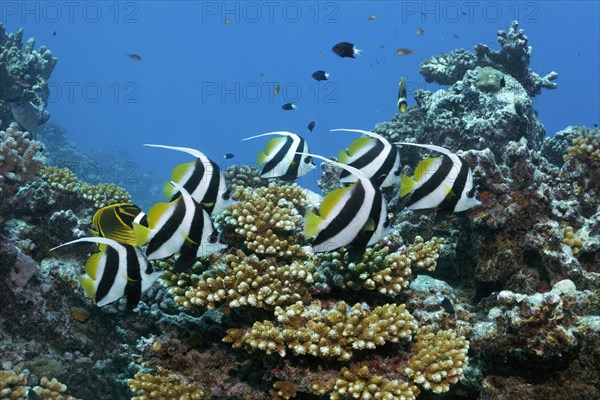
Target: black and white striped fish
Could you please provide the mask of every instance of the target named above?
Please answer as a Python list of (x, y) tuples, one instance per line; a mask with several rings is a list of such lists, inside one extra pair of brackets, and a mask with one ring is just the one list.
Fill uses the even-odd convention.
[(373, 185), (366, 175), (356, 168), (335, 162), (326, 158), (316, 155), (310, 155), (348, 171), (357, 177), (357, 182), (347, 187), (331, 191), (324, 198), (319, 207), (319, 215), (310, 210), (306, 212), (304, 222), (304, 232), (305, 238), (314, 238), (312, 245), (314, 251), (318, 253), (331, 251), (344, 246), (348, 246), (350, 260), (357, 260), (363, 254), (366, 247), (373, 245), (393, 231), (388, 216), (386, 203), (379, 188)]
[(194, 200), (185, 188), (174, 182), (170, 182), (181, 195), (171, 202), (155, 204), (149, 211), (147, 216), (148, 228), (138, 224), (134, 224), (134, 229), (136, 236), (136, 245), (141, 246), (147, 243), (146, 256), (149, 260), (163, 259), (178, 253), (181, 254), (175, 265), (175, 272), (181, 272), (193, 266), (197, 258), (209, 255), (222, 249), (226, 246), (218, 241), (218, 234), (213, 225), (209, 215), (202, 205)]
[(89, 237), (71, 241), (51, 249), (51, 251), (70, 244), (90, 242), (99, 244), (99, 252), (91, 255), (86, 262), (86, 274), (80, 278), (80, 282), (88, 297), (94, 298), (97, 305), (101, 307), (113, 302), (124, 296), (127, 296), (127, 308), (131, 310), (140, 302), (141, 294), (146, 290), (158, 279), (162, 272), (154, 270), (153, 266), (147, 262), (141, 250), (130, 245), (121, 244), (111, 239), (99, 237)]
[(407, 108), (407, 97), (406, 88), (405, 84), (404, 77), (401, 77), (399, 84), (399, 90), (398, 94), (397, 105), (398, 111), (402, 113), (406, 112)]
[(292, 181), (308, 173), (316, 167), (310, 156), (303, 156), (299, 153), (308, 153), (309, 149), (305, 139), (293, 133), (284, 131), (272, 132), (241, 139), (243, 141), (270, 135), (280, 136), (270, 140), (267, 144), (265, 150), (259, 153), (258, 162), (259, 167), (264, 165), (261, 174), (261, 178), (276, 178), (287, 181)]
[[(341, 150), (338, 157), (339, 162), (349, 165), (358, 169), (366, 175), (376, 186), (383, 187), (388, 187), (400, 182), (400, 174), (401, 170), (400, 155), (398, 149), (382, 136), (372, 132), (354, 129), (334, 129), (331, 131), (343, 131), (360, 133), (367, 136), (355, 140), (349, 147), (349, 153)], [(341, 182), (356, 182), (357, 178), (347, 170), (343, 170), (341, 176)]]
[(472, 172), (464, 159), (444, 148), (434, 145), (400, 142), (395, 144), (421, 147), (442, 153), (442, 157), (423, 159), (415, 169), (414, 179), (404, 175), (401, 178), (401, 197), (409, 196), (407, 200), (407, 208), (415, 210), (421, 209), (436, 208), (452, 212), (458, 212), (465, 211), (482, 203), (475, 198), (476, 190), (473, 184)]
[[(210, 214), (219, 213), (235, 203), (227, 187), (224, 176), (221, 172), (217, 164), (212, 161), (201, 152), (191, 148), (149, 144), (145, 144), (145, 146), (169, 149), (184, 152), (196, 157), (196, 160), (189, 163), (181, 164), (174, 168), (171, 179), (175, 182), (184, 187), (191, 195), (195, 201), (203, 205)], [(176, 189), (167, 183), (165, 187), (165, 194), (172, 200), (178, 196)]]

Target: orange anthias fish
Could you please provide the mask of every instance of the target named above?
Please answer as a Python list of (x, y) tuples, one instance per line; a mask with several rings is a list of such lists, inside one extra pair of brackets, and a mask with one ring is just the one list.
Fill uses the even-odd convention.
[(399, 48), (401, 49), (397, 49), (395, 52), (396, 55), (407, 55), (415, 53), (415, 51), (410, 49), (404, 48)]
[(139, 61), (143, 60), (142, 59), (141, 56), (140, 56), (136, 54), (128, 54), (128, 56), (134, 60)]

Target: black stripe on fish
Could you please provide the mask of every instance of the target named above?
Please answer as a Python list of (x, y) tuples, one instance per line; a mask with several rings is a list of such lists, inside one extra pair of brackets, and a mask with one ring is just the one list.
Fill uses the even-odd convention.
[[(203, 162), (198, 158), (196, 158), (193, 170), (188, 179), (184, 182), (179, 182), (182, 187), (189, 193), (193, 193), (195, 190), (203, 180), (205, 172), (205, 168)], [(171, 198), (171, 202), (172, 201), (180, 197), (182, 195), (178, 192)]]
[(279, 178), (286, 181), (292, 181), (298, 178), (303, 155), (297, 153), (299, 151), (304, 149), (305, 141), (303, 138), (299, 138), (300, 140), (297, 147), (294, 151), (294, 155), (292, 164), (288, 168), (285, 175)]
[(179, 229), (185, 217), (186, 209), (183, 198), (178, 198), (173, 214), (166, 220), (163, 226), (159, 227), (156, 233), (149, 243), (145, 254), (150, 255), (157, 250), (163, 245), (172, 237), (175, 235), (180, 235)]
[(96, 292), (95, 297), (96, 303), (100, 302), (103, 298), (107, 296), (110, 290), (114, 284), (119, 270), (121, 260), (120, 260), (118, 251), (112, 247), (107, 245), (104, 251), (105, 257), (102, 274)]
[(359, 182), (352, 191), (349, 198), (343, 206), (339, 213), (334, 217), (327, 227), (320, 232), (315, 238), (312, 245), (315, 246), (319, 245), (329, 240), (344, 230), (356, 216), (356, 212), (360, 209), (365, 199), (365, 190), (361, 183)]
[(212, 172), (208, 187), (205, 193), (204, 197), (201, 202), (204, 206), (208, 213), (210, 214), (219, 200), (218, 195), (220, 187), (221, 179), (221, 175), (219, 167), (211, 160), (209, 160), (212, 167)]
[(141, 298), (141, 273), (140, 271), (142, 267), (140, 264), (135, 248), (131, 246), (125, 246), (126, 250), (127, 281), (125, 288), (125, 294), (127, 298), (127, 309), (131, 310), (137, 306)]
[(441, 165), (427, 181), (423, 185), (418, 188), (411, 194), (407, 204), (413, 204), (422, 199), (436, 190), (440, 186), (441, 186), (453, 167), (453, 163), (451, 159), (447, 155), (443, 155)]
[(182, 272), (192, 267), (196, 260), (199, 247), (207, 244), (201, 242), (202, 241), (205, 225), (205, 217), (202, 206), (194, 201), (195, 208), (190, 229), (188, 236), (189, 239), (195, 243), (190, 243), (187, 239), (184, 243), (180, 251), (180, 255), (174, 267), (174, 271), (178, 273)]
[[(381, 141), (374, 139), (374, 145), (364, 154), (360, 157), (349, 164), (347, 164), (361, 170), (368, 165), (373, 162), (378, 155), (383, 151), (384, 145)], [(341, 179), (346, 178), (352, 174), (347, 170), (343, 170), (341, 174)]]
[[(278, 151), (273, 158), (266, 163), (262, 171), (261, 175), (270, 174), (287, 156), (290, 150), (293, 143), (293, 138), (289, 136), (286, 136), (284, 145)], [(286, 173), (284, 176), (288, 174), (291, 167), (291, 164), (286, 171)]]
[(453, 195), (449, 194), (440, 205), (441, 209), (446, 211), (453, 212), (457, 204), (460, 199), (465, 188), (468, 176), (469, 168), (465, 160), (460, 157), (458, 157), (461, 163), (461, 167), (452, 187), (452, 191)]

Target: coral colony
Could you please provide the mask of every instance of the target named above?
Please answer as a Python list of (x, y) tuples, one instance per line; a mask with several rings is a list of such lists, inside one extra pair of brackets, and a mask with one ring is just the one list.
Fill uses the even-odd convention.
[[(295, 135), (271, 136), (262, 157), (263, 171), (239, 164), (223, 171), (224, 181), (207, 188), (194, 178), (202, 168), (188, 150), (190, 162), (174, 169), (168, 202), (153, 194), (154, 207), (135, 208), (127, 191), (111, 183), (86, 183), (71, 170), (53, 165), (40, 154), (41, 144), (32, 134), (50, 142), (54, 137), (46, 126), (47, 82), (57, 61), (45, 47), (35, 52), (32, 38), (23, 47), (22, 30), (8, 35), (0, 25), (0, 305), (0, 399), (413, 399), (600, 398), (599, 373), (600, 301), (600, 130), (569, 126), (549, 139), (532, 105), (532, 97), (556, 86), (554, 72), (542, 77), (529, 69), (532, 48), (515, 21), (507, 32), (498, 32), (499, 52), (479, 43), (472, 52), (459, 50), (423, 61), (420, 71), (426, 80), (449, 86), (439, 91), (416, 90), (413, 104), (351, 145), (344, 158), (355, 161), (382, 143), (409, 143), (399, 147), (402, 167), (385, 170), (399, 175), (383, 187), (360, 180), (368, 172), (348, 170), (351, 186), (340, 181), (341, 169), (324, 161), (320, 183), (323, 197), (290, 181), (313, 166), (303, 139)], [(310, 236), (342, 233), (353, 246), (315, 252)], [(422, 180), (426, 172), (448, 176), (453, 162), (464, 185), (450, 188)], [(466, 210), (441, 210), (443, 204), (463, 195), (472, 199)], [(98, 244), (73, 244), (69, 242), (92, 237), (92, 231), (105, 236)], [(346, 218), (364, 220), (357, 229), (337, 226)], [(151, 246), (161, 250), (155, 261), (144, 260)], [(266, 170), (280, 171), (287, 181), (266, 177)], [(282, 153), (291, 157), (303, 153), (291, 170)], [(339, 210), (359, 204), (350, 217)], [(424, 147), (409, 144), (435, 144), (446, 152)], [(205, 189), (219, 194), (208, 202)], [(177, 266), (179, 254), (191, 260)], [(222, 200), (222, 210), (208, 214)], [(411, 210), (418, 199), (426, 206)], [(379, 239), (380, 228), (392, 233)]]

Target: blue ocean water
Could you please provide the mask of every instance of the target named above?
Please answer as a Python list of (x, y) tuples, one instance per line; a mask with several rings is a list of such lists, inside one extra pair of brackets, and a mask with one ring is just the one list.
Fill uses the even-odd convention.
[[(395, 114), (399, 77), (405, 76), (409, 93), (409, 106), (414, 103), (412, 92), (419, 88), (435, 90), (436, 86), (425, 83), (418, 71), (420, 62), (432, 56), (458, 48), (472, 49), (479, 42), (498, 50), (496, 30), (507, 30), (512, 20), (518, 20), (533, 48), (531, 68), (542, 76), (553, 70), (559, 72), (558, 89), (544, 91), (533, 100), (549, 136), (569, 125), (591, 125), (599, 122), (600, 98), (599, 91), (600, 3), (595, 1), (515, 2), (279, 1), (268, 2), (176, 1), (58, 1), (30, 2), (2, 1), (0, 19), (10, 33), (23, 26), (26, 38), (36, 37), (36, 48), (45, 44), (59, 60), (50, 81), (50, 120), (67, 128), (69, 139), (85, 150), (128, 151), (139, 169), (114, 168), (115, 179), (132, 178), (146, 169), (166, 179), (174, 165), (189, 158), (166, 150), (143, 148), (142, 143), (155, 143), (198, 148), (223, 166), (252, 163), (267, 139), (241, 142), (242, 138), (270, 131), (287, 130), (305, 136), (312, 151), (329, 157), (358, 135), (328, 132), (333, 128), (371, 129), (376, 123), (390, 119)], [(351, 42), (364, 51), (355, 59), (338, 57), (330, 48), (341, 40)], [(310, 77), (316, 69), (330, 72), (330, 80), (318, 83)], [(300, 179), (302, 185), (314, 188), (319, 170)], [(415, 54), (399, 56), (394, 53), (397, 48), (413, 49)], [(294, 102), (298, 108), (287, 112), (280, 108), (286, 102)], [(316, 129), (309, 134), (305, 126), (312, 120), (316, 121)], [(234, 159), (223, 160), (224, 153), (234, 153)], [(140, 55), (140, 62), (130, 58), (128, 54)], [(272, 93), (277, 84), (282, 92)]]

